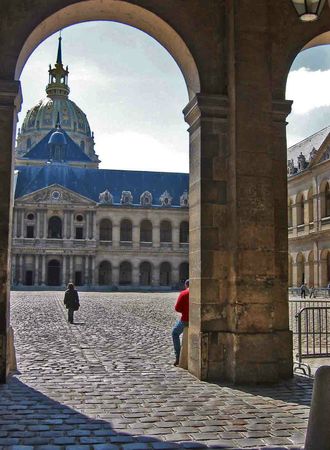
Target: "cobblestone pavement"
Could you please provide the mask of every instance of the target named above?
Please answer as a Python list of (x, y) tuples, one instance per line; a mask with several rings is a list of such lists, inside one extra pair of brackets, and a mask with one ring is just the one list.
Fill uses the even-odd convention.
[(305, 378), (299, 378), (271, 387), (234, 387), (201, 382), (185, 371), (172, 366), (173, 358), (170, 331), (176, 317), (172, 308), (177, 294), (81, 293), (81, 309), (75, 315), (75, 325), (68, 325), (62, 301), (63, 294), (59, 292), (12, 292), (11, 320), (14, 327), (19, 373), (11, 378), (7, 385), (0, 386), (0, 448), (10, 450), (129, 450), (191, 448), (246, 449), (300, 449), (303, 445), (313, 382)]

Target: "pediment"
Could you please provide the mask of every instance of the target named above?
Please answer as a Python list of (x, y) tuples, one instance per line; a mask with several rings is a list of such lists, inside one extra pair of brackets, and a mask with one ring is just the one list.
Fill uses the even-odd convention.
[(56, 204), (67, 205), (77, 204), (82, 205), (95, 205), (95, 202), (87, 198), (60, 185), (55, 184), (50, 186), (37, 190), (29, 194), (23, 196), (16, 199), (16, 202), (29, 203), (47, 204), (56, 205)]

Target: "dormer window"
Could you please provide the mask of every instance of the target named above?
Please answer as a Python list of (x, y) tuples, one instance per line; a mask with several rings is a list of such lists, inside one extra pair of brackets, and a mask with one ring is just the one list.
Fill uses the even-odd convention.
[(189, 200), (187, 191), (185, 191), (180, 197), (180, 206), (183, 207), (188, 207), (189, 205)]
[(121, 200), (121, 204), (126, 205), (131, 205), (133, 201), (133, 197), (130, 191), (123, 191), (122, 193)]
[(148, 191), (146, 191), (141, 195), (140, 200), (140, 204), (143, 206), (151, 206), (152, 202), (152, 194)]
[(167, 207), (167, 206), (171, 206), (172, 198), (168, 191), (166, 190), (160, 197), (160, 201), (161, 205)]

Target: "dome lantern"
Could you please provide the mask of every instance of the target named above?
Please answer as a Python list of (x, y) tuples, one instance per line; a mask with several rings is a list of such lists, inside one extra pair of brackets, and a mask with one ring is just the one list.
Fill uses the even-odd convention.
[(57, 58), (54, 69), (50, 64), (49, 69), (49, 82), (46, 87), (46, 91), (47, 95), (51, 98), (65, 96), (63, 97), (68, 97), (70, 90), (68, 84), (68, 73), (69, 75), (68, 67), (64, 68), (62, 61), (62, 53), (61, 42), (62, 38), (60, 35), (58, 45)]

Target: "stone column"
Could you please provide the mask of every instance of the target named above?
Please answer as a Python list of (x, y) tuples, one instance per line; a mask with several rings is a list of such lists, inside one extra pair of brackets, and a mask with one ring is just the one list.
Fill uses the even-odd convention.
[(94, 239), (95, 240), (97, 235), (96, 228), (96, 211), (91, 211), (91, 215), (90, 230), (90, 239)]
[(117, 265), (113, 265), (112, 268), (112, 284), (116, 286), (120, 285), (119, 284), (119, 266)]
[(179, 225), (175, 224), (173, 224), (172, 233), (172, 240), (173, 250), (175, 251), (179, 250), (180, 246), (179, 247), (180, 234), (180, 230)]
[[(62, 258), (62, 286), (66, 286), (67, 267), (66, 266), (66, 255), (64, 254)], [(65, 219), (65, 214), (64, 216), (64, 221)]]
[(84, 259), (85, 270), (84, 273), (84, 285), (88, 285), (89, 283), (88, 275), (89, 273), (89, 256), (85, 256)]
[(74, 228), (74, 211), (70, 211), (70, 234), (69, 238), (72, 239), (76, 238), (75, 237)]
[(44, 210), (43, 215), (43, 238), (46, 239), (48, 238), (48, 227), (47, 212), (48, 211)]
[(155, 264), (153, 268), (152, 277), (152, 286), (157, 287), (159, 286), (160, 282), (160, 264)]
[(38, 240), (40, 237), (40, 226), (41, 214), (40, 210), (37, 210), (36, 212), (36, 216), (35, 223), (36, 225), (35, 236)]
[(20, 284), (24, 284), (24, 280), (25, 266), (24, 267), (25, 262), (25, 258), (23, 254), (20, 254), (19, 261), (20, 261), (19, 266), (19, 276)]
[(1, 281), (0, 294), (0, 383), (4, 383), (6, 379), (6, 372), (7, 356), (6, 352), (7, 344), (7, 333), (10, 321), (9, 310), (10, 276), (11, 272), (10, 249), (12, 233), (13, 191), (12, 193), (13, 180), (14, 154), (14, 141), (17, 118), (17, 113), (20, 111), (21, 101), (20, 82), (16, 81), (6, 80), (0, 79), (0, 140), (1, 144), (0, 161), (1, 198), (0, 207), (0, 277)]
[(42, 285), (46, 285), (46, 255), (42, 255), (41, 262), (41, 283)]
[(132, 285), (135, 286), (135, 287), (140, 285), (140, 281), (139, 276), (140, 272), (139, 271), (139, 266), (137, 265), (132, 264)]
[(153, 225), (153, 247), (158, 248), (160, 247), (160, 227), (159, 223), (155, 225)]
[(37, 286), (38, 286), (39, 282), (39, 256), (37, 253), (34, 257), (35, 266), (34, 275), (34, 285)]
[(70, 282), (74, 282), (74, 276), (73, 272), (74, 268), (74, 256), (70, 255), (69, 260), (69, 265), (70, 263), (69, 270), (69, 280)]
[(13, 226), (14, 224), (13, 233), (13, 237), (16, 238), (17, 236), (17, 226), (18, 216), (18, 212), (16, 208), (14, 211)]
[(66, 239), (67, 237), (67, 212), (65, 209), (63, 212), (63, 239)]
[(120, 225), (117, 223), (113, 223), (112, 238), (112, 244), (113, 248), (118, 248), (120, 244)]
[(95, 268), (95, 256), (92, 256), (91, 259), (91, 283), (94, 287), (96, 285), (96, 281)]
[(135, 224), (133, 224), (132, 227), (132, 236), (133, 248), (139, 248), (140, 246), (140, 229), (139, 225)]
[(25, 212), (23, 208), (21, 211), (21, 219), (20, 228), (21, 226), (20, 233), (20, 237), (23, 238), (25, 237)]
[(175, 267), (172, 267), (171, 280), (171, 284), (172, 286), (176, 286), (178, 285), (180, 280), (179, 273), (179, 266)]

